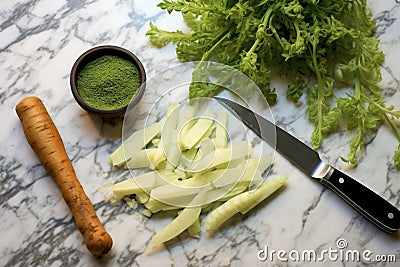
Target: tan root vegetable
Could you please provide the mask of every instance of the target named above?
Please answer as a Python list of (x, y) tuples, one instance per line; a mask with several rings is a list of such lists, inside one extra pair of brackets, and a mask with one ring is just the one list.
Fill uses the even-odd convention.
[(79, 230), (83, 235), (86, 245), (90, 252), (97, 256), (105, 255), (111, 249), (113, 242), (111, 237), (102, 226), (96, 214), (93, 206), (90, 200), (85, 193), (80, 183), (77, 178), (71, 162), (67, 154), (62, 140), (58, 131), (41, 100), (36, 97), (27, 97), (20, 101), (16, 107), (16, 111), (21, 121), (26, 138), (28, 142), (46, 169), (52, 177), (58, 186), (65, 201), (72, 212)]

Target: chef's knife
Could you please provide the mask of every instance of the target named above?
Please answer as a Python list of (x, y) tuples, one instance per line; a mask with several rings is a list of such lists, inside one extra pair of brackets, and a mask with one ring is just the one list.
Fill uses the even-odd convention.
[(283, 155), (290, 161), (306, 174), (313, 178), (319, 179), (321, 183), (333, 191), (341, 197), (356, 210), (384, 231), (391, 233), (400, 229), (400, 211), (389, 202), (365, 186), (349, 176), (322, 161), (318, 153), (276, 125), (260, 115), (233, 101), (222, 97), (213, 97), (218, 101), (235, 115), (248, 127), (258, 135), (263, 140), (273, 146), (276, 140), (276, 150)]

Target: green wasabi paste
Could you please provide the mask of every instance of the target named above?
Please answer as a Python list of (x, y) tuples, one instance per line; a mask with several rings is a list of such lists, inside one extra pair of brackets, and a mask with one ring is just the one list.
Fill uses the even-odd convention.
[(94, 108), (102, 110), (113, 110), (121, 108), (128, 104), (140, 86), (140, 78), (138, 68), (131, 62), (121, 57), (109, 55), (105, 55), (95, 59), (85, 65), (78, 75), (77, 84), (77, 88), (82, 99), (89, 105)]

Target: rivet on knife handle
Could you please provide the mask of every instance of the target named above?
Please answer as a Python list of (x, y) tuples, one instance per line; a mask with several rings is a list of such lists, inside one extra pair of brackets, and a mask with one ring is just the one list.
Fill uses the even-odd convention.
[(334, 168), (332, 173), (328, 178), (324, 178), (320, 180), (322, 184), (326, 186), (336, 193), (360, 213), (384, 231), (391, 233), (400, 229), (400, 211), (389, 202), (365, 186), (349, 176)]

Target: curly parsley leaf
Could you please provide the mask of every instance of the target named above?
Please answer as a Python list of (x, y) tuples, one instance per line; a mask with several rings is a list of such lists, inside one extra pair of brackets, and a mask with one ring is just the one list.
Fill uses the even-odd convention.
[[(284, 73), (294, 73), (296, 78), (287, 91), (287, 98), (296, 102), (305, 94), (308, 106), (307, 110), (310, 121), (316, 125), (311, 137), (314, 149), (319, 147), (325, 135), (337, 129), (339, 122), (343, 121), (347, 129), (356, 131), (350, 145), (350, 152), (345, 160), (353, 163), (357, 162), (357, 153), (364, 148), (366, 135), (372, 131), (376, 131), (385, 120), (400, 143), (400, 131), (390, 123), (390, 118), (400, 118), (400, 112), (385, 106), (383, 96), (378, 84), (381, 80), (380, 66), (384, 60), (384, 55), (379, 47), (379, 39), (373, 35), (376, 26), (365, 0), (260, 0), (163, 0), (158, 6), (168, 12), (180, 12), (190, 31), (186, 33), (179, 30), (170, 32), (159, 29), (151, 23), (148, 33), (151, 43), (159, 47), (172, 43), (176, 45), (177, 58), (182, 61), (214, 61), (234, 67), (247, 75), (257, 84), (269, 103), (276, 103), (277, 95), (270, 85), (272, 68)], [(206, 83), (200, 84), (193, 82), (189, 89), (189, 97), (209, 97), (219, 92), (219, 88)], [(344, 84), (354, 89), (345, 97), (336, 97), (336, 89)], [(395, 154), (395, 165), (400, 167), (399, 147)]]

